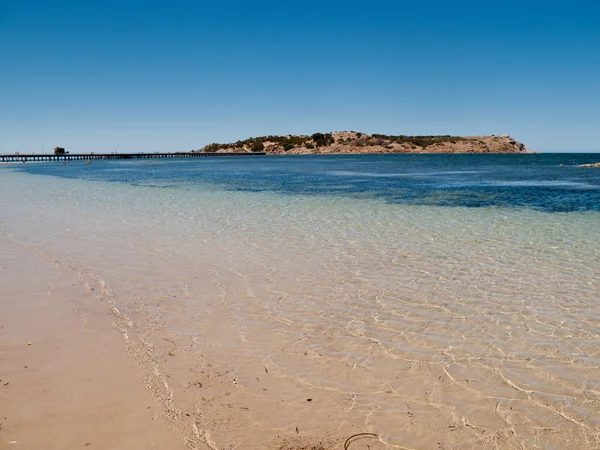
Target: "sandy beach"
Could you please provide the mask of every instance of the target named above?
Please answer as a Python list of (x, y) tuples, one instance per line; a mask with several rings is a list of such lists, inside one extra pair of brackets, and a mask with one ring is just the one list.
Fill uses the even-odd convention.
[[(366, 194), (363, 185), (395, 197), (401, 180), (410, 188), (472, 180), (465, 198), (490, 200), (489, 183), (501, 184), (494, 193), (514, 189), (508, 199), (516, 203), (534, 189), (556, 199), (578, 197), (585, 208), (597, 191), (593, 172), (575, 165), (569, 170), (540, 156), (536, 163), (542, 179), (512, 180), (521, 167), (504, 158), (479, 160), (393, 158), (295, 157), (252, 163), (245, 161), (169, 162), (141, 165), (131, 162), (25, 166), (27, 171), (7, 170), (1, 174), (0, 255), (0, 439), (8, 448), (41, 449), (84, 448), (234, 450), (338, 450), (354, 433), (376, 433), (353, 441), (348, 450), (596, 448), (600, 443), (598, 357), (598, 211), (547, 212), (531, 208), (394, 204)], [(305, 191), (309, 183), (294, 183), (302, 175), (333, 191), (327, 195)], [(502, 167), (506, 180), (490, 179), (488, 167)], [(252, 190), (261, 183), (284, 188)], [(449, 199), (436, 190), (427, 199)], [(565, 177), (548, 187), (547, 179)]]
[(89, 2), (0, 0), (0, 261), (0, 450), (600, 450), (600, 51), (600, 3), (472, 2), (243, 2)]
[(98, 296), (98, 292), (73, 273), (41, 254), (16, 242), (4, 233), (0, 233), (0, 442), (8, 449), (40, 449), (57, 450), (85, 448), (96, 449), (179, 449), (186, 448), (162, 414), (162, 408), (145, 388), (127, 351), (122, 335), (113, 325), (115, 317)]

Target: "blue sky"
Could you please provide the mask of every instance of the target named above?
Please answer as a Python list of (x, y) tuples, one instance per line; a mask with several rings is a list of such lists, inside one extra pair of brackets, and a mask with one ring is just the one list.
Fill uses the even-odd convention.
[(509, 134), (540, 151), (600, 151), (600, 4), (594, 2), (512, 1), (447, 2), (443, 1), (255, 1), (85, 2), (0, 0), (0, 153), (49, 151), (59, 144), (72, 152), (131, 151), (175, 151), (195, 149), (211, 142), (227, 142), (265, 134), (302, 134), (320, 131), (348, 130), (392, 134)]

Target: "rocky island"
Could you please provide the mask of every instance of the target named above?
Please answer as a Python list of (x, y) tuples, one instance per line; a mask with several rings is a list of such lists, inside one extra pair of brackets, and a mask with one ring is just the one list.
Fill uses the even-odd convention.
[(309, 135), (267, 136), (251, 138), (241, 141), (223, 144), (213, 143), (192, 152), (210, 153), (249, 152), (264, 152), (268, 154), (405, 154), (417, 153), (424, 154), (501, 153), (512, 154), (535, 153), (524, 145), (507, 135), (471, 136), (418, 136), (370, 134), (353, 131), (343, 131), (328, 133), (316, 133)]

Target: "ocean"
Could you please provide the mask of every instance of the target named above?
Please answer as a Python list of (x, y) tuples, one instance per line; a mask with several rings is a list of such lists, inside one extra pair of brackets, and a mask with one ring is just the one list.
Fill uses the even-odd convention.
[(60, 269), (77, 275), (115, 315), (115, 322), (145, 383), (190, 448), (282, 448), (292, 439), (334, 443), (354, 433), (371, 432), (379, 437), (368, 444), (373, 448), (600, 448), (600, 169), (578, 166), (600, 160), (600, 154), (564, 154), (510, 155), (370, 155), (234, 157), (167, 160), (128, 160), (4, 165), (0, 169), (0, 231)]

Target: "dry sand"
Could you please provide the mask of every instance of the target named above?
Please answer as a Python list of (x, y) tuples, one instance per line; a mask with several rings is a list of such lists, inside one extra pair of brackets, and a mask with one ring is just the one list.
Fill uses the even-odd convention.
[(82, 283), (75, 274), (62, 270), (39, 255), (21, 247), (4, 234), (0, 234), (0, 443), (9, 449), (184, 449), (183, 442), (171, 431), (159, 405), (145, 388), (129, 355), (120, 332), (111, 325), (114, 319), (109, 308), (98, 299), (96, 291)]

